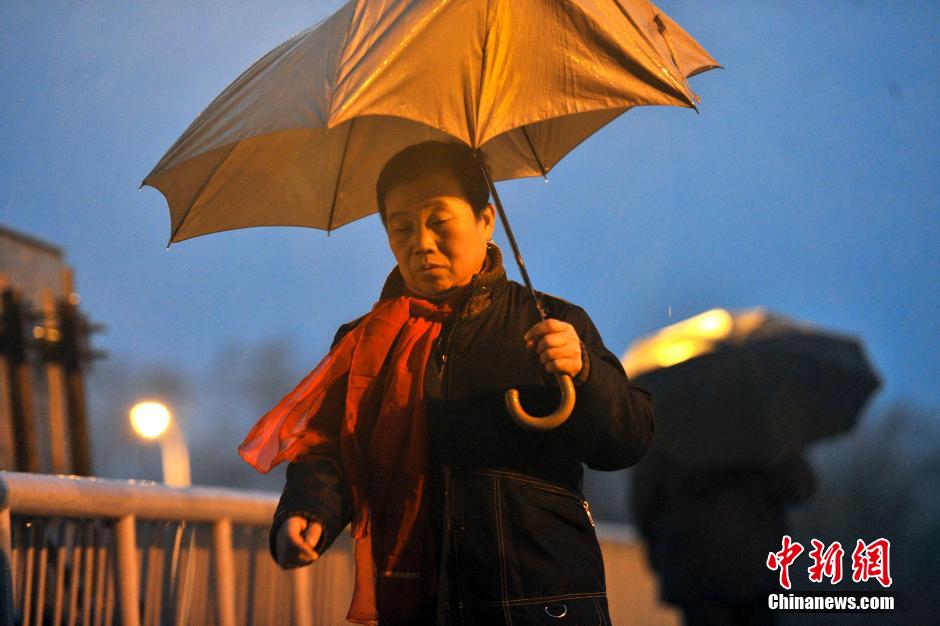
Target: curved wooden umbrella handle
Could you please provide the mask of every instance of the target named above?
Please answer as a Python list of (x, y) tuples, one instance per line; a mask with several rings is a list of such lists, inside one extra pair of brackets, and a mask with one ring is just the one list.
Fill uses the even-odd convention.
[(506, 408), (517, 424), (530, 430), (543, 431), (551, 430), (560, 426), (567, 421), (574, 408), (576, 397), (574, 386), (571, 377), (565, 374), (556, 374), (556, 381), (561, 391), (562, 395), (559, 405), (553, 413), (543, 417), (537, 417), (530, 415), (522, 408), (518, 391), (514, 389), (509, 389), (504, 393)]

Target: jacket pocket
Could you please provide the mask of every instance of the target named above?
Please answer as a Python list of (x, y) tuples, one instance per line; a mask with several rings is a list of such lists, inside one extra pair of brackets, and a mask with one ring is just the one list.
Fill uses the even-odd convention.
[(584, 505), (585, 501), (580, 493), (556, 484), (513, 472), (493, 471), (487, 473), (493, 482), (497, 548), (495, 556), (499, 559), (501, 597), (510, 601), (587, 594), (603, 594), (605, 590), (603, 563), (593, 524)]

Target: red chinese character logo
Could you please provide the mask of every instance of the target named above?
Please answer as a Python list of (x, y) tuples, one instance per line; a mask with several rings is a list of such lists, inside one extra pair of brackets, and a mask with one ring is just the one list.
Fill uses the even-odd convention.
[(772, 570), (780, 569), (779, 582), (782, 588), (790, 589), (789, 567), (793, 562), (804, 550), (803, 546), (797, 542), (792, 542), (790, 535), (784, 535), (782, 541), (782, 551), (769, 553), (767, 559), (767, 567)]
[(866, 545), (861, 539), (857, 539), (857, 544), (852, 556), (853, 575), (851, 579), (855, 582), (864, 582), (874, 577), (883, 587), (890, 587), (892, 583), (890, 572), (890, 541), (884, 538), (880, 538)]
[(824, 543), (814, 538), (811, 542), (813, 549), (808, 553), (814, 563), (808, 568), (810, 582), (821, 583), (824, 577), (830, 578), (832, 585), (838, 584), (842, 579), (843, 575), (842, 562), (844, 551), (839, 541), (834, 542), (826, 548)]

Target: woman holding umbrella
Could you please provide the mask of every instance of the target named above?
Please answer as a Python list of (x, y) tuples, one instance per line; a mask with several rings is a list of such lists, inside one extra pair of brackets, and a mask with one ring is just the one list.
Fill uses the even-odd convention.
[[(287, 481), (275, 516), (271, 537), (272, 554), (283, 567), (298, 567), (316, 560), (349, 522), (356, 541), (356, 583), (348, 620), (373, 624), (609, 623), (602, 560), (588, 503), (581, 494), (582, 462), (595, 469), (618, 470), (635, 464), (648, 448), (653, 432), (651, 396), (631, 385), (618, 360), (606, 347), (583, 309), (555, 297), (541, 296), (550, 316), (540, 323), (525, 287), (507, 279), (499, 250), (491, 241), (495, 217), (482, 171), (472, 150), (458, 143), (427, 142), (407, 148), (388, 161), (377, 183), (377, 201), (396, 263), (371, 313), (340, 328), (328, 357), (251, 430), (240, 450), (247, 461), (262, 471), (288, 460)], [(502, 398), (506, 388), (519, 388), (524, 405), (541, 414), (551, 411), (559, 396), (553, 377), (560, 373), (573, 377), (579, 397), (570, 419), (558, 429), (542, 432), (526, 431), (510, 419)]]
[[(634, 387), (582, 308), (546, 295), (540, 308), (498, 199), (495, 181), (547, 174), (574, 147), (633, 106), (697, 106), (687, 78), (719, 65), (693, 38), (648, 0), (561, 3), (517, 0), (502, 2), (348, 2), (331, 17), (280, 44), (245, 71), (200, 114), (143, 181), (164, 193), (170, 210), (171, 243), (214, 232), (259, 226), (306, 226), (329, 231), (380, 210), (397, 263), (371, 313), (341, 328), (328, 356), (250, 432), (239, 452), (263, 473), (288, 460), (287, 484), (273, 524), (272, 551), (285, 568), (315, 561), (348, 522), (356, 539), (356, 586), (348, 619), (362, 623), (608, 623), (602, 562), (587, 503), (580, 492), (582, 464), (611, 471), (632, 465), (644, 454), (653, 433), (650, 395)], [(489, 242), (494, 220), (490, 189), (527, 287), (507, 280), (499, 250)], [(551, 418), (530, 420), (522, 407)]]

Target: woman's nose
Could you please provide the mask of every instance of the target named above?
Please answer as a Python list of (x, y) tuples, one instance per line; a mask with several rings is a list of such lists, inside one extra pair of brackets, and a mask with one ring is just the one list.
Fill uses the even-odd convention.
[(436, 245), (433, 232), (430, 228), (422, 227), (417, 231), (418, 238), (416, 245), (416, 249), (423, 252), (426, 251), (433, 251)]

